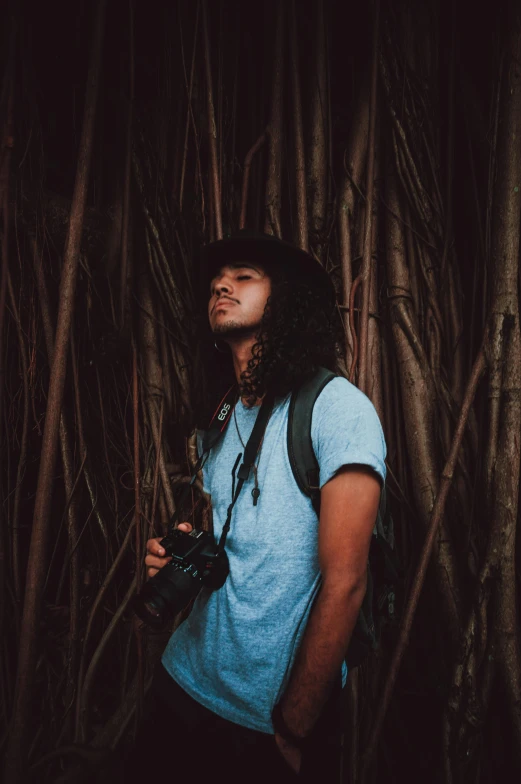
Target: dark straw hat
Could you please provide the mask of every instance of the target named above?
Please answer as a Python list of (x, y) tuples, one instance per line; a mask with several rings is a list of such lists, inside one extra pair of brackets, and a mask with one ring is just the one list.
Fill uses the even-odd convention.
[(269, 275), (270, 270), (280, 270), (287, 279), (301, 280), (307, 282), (311, 288), (322, 290), (334, 300), (335, 293), (331, 279), (321, 264), (305, 251), (272, 235), (244, 229), (227, 238), (205, 245), (201, 250), (201, 265), (202, 281), (208, 294), (210, 283), (220, 269), (227, 264), (240, 261), (258, 263), (264, 266)]

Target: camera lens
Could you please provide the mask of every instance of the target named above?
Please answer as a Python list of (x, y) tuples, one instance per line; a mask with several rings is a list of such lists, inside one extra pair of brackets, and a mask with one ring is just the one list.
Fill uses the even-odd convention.
[(201, 576), (191, 566), (184, 570), (174, 563), (169, 563), (144, 585), (142, 591), (134, 600), (134, 609), (136, 613), (143, 621), (156, 628), (162, 627), (164, 623), (186, 607), (190, 601), (198, 594), (202, 586)]
[(134, 610), (139, 617), (153, 628), (162, 628), (167, 619), (169, 614), (167, 610), (166, 604), (160, 595), (154, 593), (153, 597), (145, 597), (143, 592), (134, 599)]

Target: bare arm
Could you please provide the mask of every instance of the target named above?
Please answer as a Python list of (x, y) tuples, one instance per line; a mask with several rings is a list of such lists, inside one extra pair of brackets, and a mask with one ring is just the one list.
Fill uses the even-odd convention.
[(366, 589), (368, 551), (376, 517), (380, 495), (380, 482), (372, 472), (358, 466), (344, 468), (322, 488), (319, 530), (319, 557), (323, 583), (312, 610), (286, 691), (281, 701), (282, 714), (288, 729), (297, 737), (305, 737), (310, 733), (324, 706), (332, 685), (339, 674)]

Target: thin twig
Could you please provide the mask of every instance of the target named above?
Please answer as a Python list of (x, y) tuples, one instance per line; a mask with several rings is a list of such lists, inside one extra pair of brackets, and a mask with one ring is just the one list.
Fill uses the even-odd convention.
[(431, 518), (416, 571), (414, 580), (404, 613), (399, 636), (390, 666), (383, 693), (363, 759), (361, 781), (364, 782), (369, 771), (380, 736), (383, 724), (394, 689), (399, 669), (409, 640), (411, 629), (439, 526), (441, 522), (466, 426), (467, 421), (479, 382), (486, 368), (485, 351), (482, 347), (476, 359), (468, 383), (448, 458), (442, 473), (438, 491), (432, 511)]

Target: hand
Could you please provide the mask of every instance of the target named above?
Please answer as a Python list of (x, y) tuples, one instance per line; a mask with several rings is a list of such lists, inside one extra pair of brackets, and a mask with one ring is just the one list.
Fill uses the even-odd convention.
[[(146, 544), (147, 555), (145, 559), (145, 563), (147, 567), (147, 577), (150, 578), (156, 575), (160, 569), (164, 567), (171, 559), (171, 557), (165, 557), (165, 550), (159, 545), (163, 537), (156, 537), (148, 540)], [(192, 531), (192, 525), (189, 523), (181, 523), (178, 527), (182, 532), (189, 533)]]
[(282, 756), (293, 771), (297, 774), (300, 772), (302, 757), (302, 751), (288, 742), (277, 733), (275, 733), (275, 742)]

